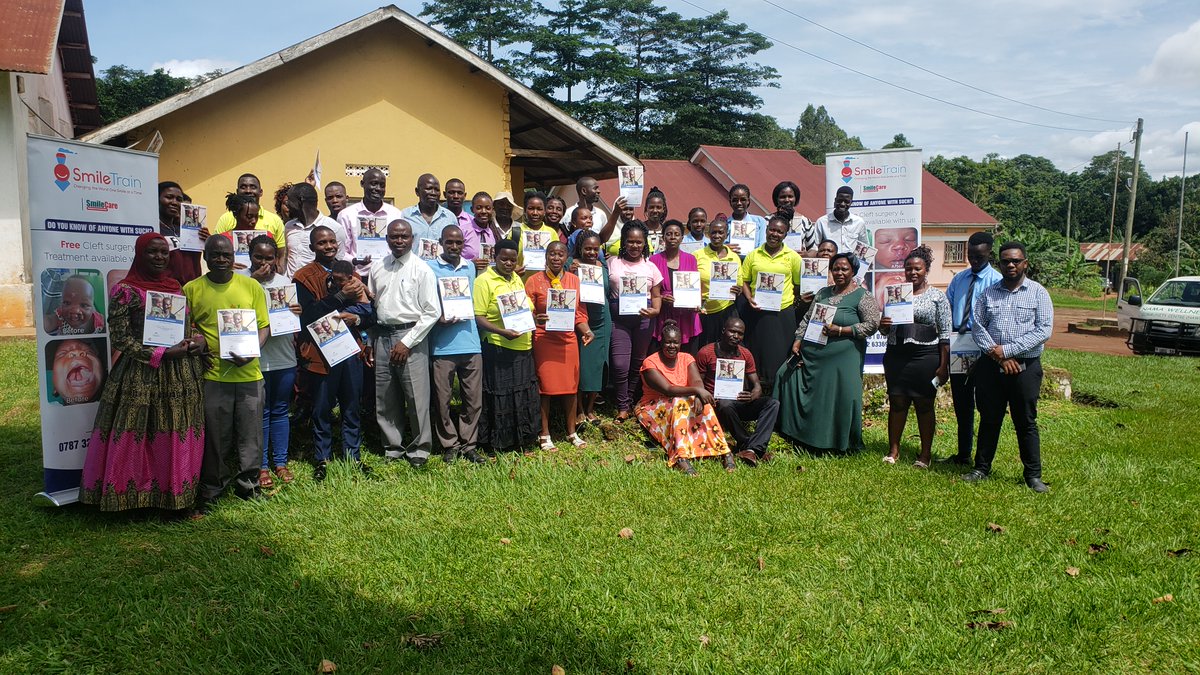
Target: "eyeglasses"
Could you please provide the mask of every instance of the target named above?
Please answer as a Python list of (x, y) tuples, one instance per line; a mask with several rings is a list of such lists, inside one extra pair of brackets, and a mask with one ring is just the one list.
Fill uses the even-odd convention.
[(1011, 265), (1018, 265), (1026, 261), (1025, 257), (1020, 259), (1001, 259), (998, 264), (1002, 266)]

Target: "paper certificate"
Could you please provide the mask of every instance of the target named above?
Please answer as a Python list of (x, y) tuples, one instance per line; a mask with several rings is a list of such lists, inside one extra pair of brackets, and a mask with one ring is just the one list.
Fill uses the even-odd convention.
[(867, 272), (872, 266), (877, 252), (877, 249), (862, 242), (855, 242), (853, 251), (858, 260), (858, 268), (855, 272), (855, 278), (861, 282), (864, 279)]
[(307, 329), (319, 348), (328, 366), (333, 366), (359, 353), (360, 349), (349, 328), (338, 316), (338, 311), (335, 310), (308, 325)]
[(680, 243), (680, 250), (694, 255), (698, 251), (706, 245), (703, 241), (694, 242), (685, 240)]
[(295, 284), (285, 284), (283, 285), (264, 287), (264, 291), (267, 296), (267, 303), (270, 326), (270, 335), (275, 336), (297, 333), (301, 328), (299, 316), (291, 312), (290, 305), (297, 304), (297, 290)]
[(674, 307), (682, 309), (698, 309), (701, 305), (700, 275), (698, 271), (673, 271), (672, 276), (672, 293), (674, 300)]
[(782, 309), (783, 288), (786, 281), (786, 275), (778, 273), (757, 272), (757, 283), (754, 290), (755, 303), (763, 310), (770, 311), (778, 311)]
[(969, 374), (975, 363), (982, 357), (982, 353), (970, 332), (963, 334), (953, 334), (950, 343), (950, 351), (949, 374)]
[(203, 251), (203, 245), (199, 235), (201, 229), (206, 226), (206, 207), (198, 205), (184, 203), (180, 205), (181, 209), (180, 236), (177, 244), (181, 250), (190, 251)]
[(493, 245), (486, 242), (480, 242), (480, 252), (476, 259), (486, 261), (490, 265), (494, 263), (493, 252)]
[(757, 225), (751, 221), (731, 220), (729, 223), (729, 238), (728, 243), (738, 247), (740, 255), (744, 257), (756, 248), (757, 236)]
[(546, 269), (546, 249), (550, 243), (552, 234), (540, 231), (522, 230), (523, 246), (522, 253), (525, 271), (541, 271)]
[(647, 257), (661, 251), (663, 246), (662, 239), (662, 234), (660, 230), (659, 232), (648, 232), (646, 243), (646, 251), (644, 255)]
[(589, 265), (581, 263), (576, 270), (580, 281), (579, 301), (590, 304), (605, 304), (604, 276), (602, 268), (597, 265)]
[(356, 233), (356, 255), (361, 258), (369, 256), (373, 259), (382, 259), (391, 253), (386, 240), (387, 220), (386, 216), (357, 216), (358, 229)]
[(577, 295), (574, 289), (548, 289), (547, 305), (548, 321), (545, 327), (546, 331), (561, 332), (573, 332), (575, 328), (575, 319)]
[(223, 309), (218, 311), (218, 326), (219, 354), (220, 358), (227, 359), (233, 357), (258, 357), (260, 353), (256, 312), (251, 309)]
[(143, 337), (142, 344), (149, 346), (166, 347), (174, 346), (183, 340), (185, 336), (186, 300), (184, 296), (153, 291), (147, 291), (144, 312)]
[(714, 382), (714, 397), (718, 399), (735, 400), (744, 389), (744, 381), (746, 361), (739, 359), (726, 359), (718, 358)]
[(833, 321), (837, 308), (831, 305), (817, 303), (813, 308), (811, 317), (806, 327), (803, 340), (821, 345), (827, 344), (827, 337), (823, 332), (825, 325)]
[(254, 238), (268, 233), (264, 231), (254, 230), (234, 230), (229, 232), (233, 240), (235, 252), (235, 265), (240, 263), (243, 267), (234, 271), (245, 275), (249, 275), (252, 269), (252, 265), (250, 257), (250, 243)]
[(802, 258), (802, 266), (801, 293), (814, 293), (829, 285), (828, 276), (829, 260), (824, 258)]
[(911, 283), (884, 285), (884, 303), (883, 314), (892, 320), (893, 325), (913, 324), (914, 320), (913, 311), (913, 288)]
[(642, 309), (650, 307), (650, 288), (652, 280), (650, 277), (638, 276), (625, 276), (620, 279), (618, 315), (638, 315)]
[(795, 215), (789, 225), (789, 230), (785, 236), (784, 243), (787, 247), (798, 252), (806, 251), (805, 246), (804, 234), (806, 227), (811, 227), (808, 220), (802, 216)]
[(625, 198), (628, 206), (632, 208), (638, 208), (642, 206), (642, 200), (644, 185), (644, 168), (640, 166), (618, 166), (620, 196)]
[(527, 297), (524, 291), (518, 290), (496, 296), (504, 328), (521, 333), (532, 332), (535, 328), (533, 313), (529, 308)]
[(740, 263), (731, 261), (711, 261), (710, 266), (709, 300), (730, 300), (734, 297), (732, 291), (737, 284), (740, 271)]
[(442, 308), (442, 319), (449, 321), (455, 321), (467, 319), (474, 320), (474, 308), (471, 293), (471, 282), (469, 277), (463, 276), (455, 276), (451, 277), (438, 277), (437, 279)]
[(438, 240), (421, 238), (419, 241), (418, 256), (423, 260), (435, 260), (441, 253), (441, 247)]

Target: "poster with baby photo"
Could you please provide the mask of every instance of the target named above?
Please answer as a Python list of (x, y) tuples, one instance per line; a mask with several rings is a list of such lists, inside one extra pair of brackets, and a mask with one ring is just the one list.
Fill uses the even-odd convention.
[(107, 375), (107, 351), (105, 338), (67, 338), (48, 341), (45, 346), (46, 379), (48, 403), (69, 406), (95, 402), (100, 398)]
[(103, 275), (96, 269), (48, 268), (41, 272), (40, 287), (44, 314), (41, 328), (48, 336), (106, 334), (106, 291)]

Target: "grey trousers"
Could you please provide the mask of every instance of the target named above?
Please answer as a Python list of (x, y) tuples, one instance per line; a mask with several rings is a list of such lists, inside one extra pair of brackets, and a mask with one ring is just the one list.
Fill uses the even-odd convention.
[[(476, 353), (433, 357), (433, 367), (432, 386), (434, 394), (434, 431), (440, 448), (444, 451), (456, 450), (463, 452), (477, 448), (478, 424), (482, 409), (482, 354)], [(460, 383), (460, 396), (462, 403), (460, 411), (456, 414), (450, 409), (456, 374)]]
[(201, 465), (199, 498), (207, 502), (218, 498), (233, 479), (236, 496), (248, 499), (259, 487), (258, 475), (262, 457), (263, 431), (262, 419), (263, 401), (263, 379), (252, 382), (230, 383), (204, 380), (205, 446)]
[[(402, 366), (390, 363), (391, 348), (410, 331), (406, 329), (390, 333), (381, 333), (375, 338), (376, 416), (384, 443), (385, 456), (394, 459), (428, 459), (432, 445), (430, 410), (430, 362), (427, 342), (423, 341), (411, 349), (407, 360)], [(410, 440), (406, 445), (403, 440), (406, 432)]]

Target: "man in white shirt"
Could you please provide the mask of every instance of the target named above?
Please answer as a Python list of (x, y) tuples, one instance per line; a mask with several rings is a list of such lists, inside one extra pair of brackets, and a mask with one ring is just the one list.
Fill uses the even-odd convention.
[(357, 259), (356, 268), (360, 275), (366, 275), (370, 265), (369, 256), (360, 254), (357, 245), (357, 234), (359, 230), (359, 218), (376, 217), (383, 217), (385, 223), (390, 223), (403, 217), (400, 209), (384, 202), (387, 179), (381, 169), (371, 168), (365, 171), (360, 182), (364, 196), (362, 201), (349, 205), (338, 214), (337, 222), (342, 226), (346, 235), (346, 244), (342, 249), (350, 259)]
[(346, 252), (346, 231), (334, 220), (320, 213), (317, 193), (314, 187), (307, 183), (300, 183), (293, 186), (288, 192), (287, 199), (289, 213), (299, 215), (287, 222), (284, 227), (287, 244), (286, 264), (281, 271), (288, 279), (292, 279), (297, 271), (315, 259), (315, 255), (309, 244), (312, 232), (318, 226), (327, 227), (335, 233), (339, 247), (339, 258), (350, 259)]
[(818, 239), (822, 241), (828, 239), (837, 243), (839, 252), (853, 252), (856, 241), (868, 246), (872, 245), (865, 220), (861, 217), (850, 212), (850, 207), (853, 200), (854, 190), (848, 186), (842, 186), (837, 189), (832, 213), (819, 218), (816, 224)]
[(592, 212), (592, 226), (594, 231), (598, 232), (603, 229), (612, 213), (601, 198), (599, 183), (593, 178), (585, 176), (577, 180), (576, 189), (578, 197), (577, 202), (566, 209), (562, 222), (570, 224), (572, 212), (581, 205), (587, 208)]
[[(376, 314), (374, 349), (376, 364), (376, 416), (384, 442), (385, 456), (391, 460), (405, 459), (415, 468), (423, 466), (428, 460), (432, 445), (430, 406), (430, 357), (427, 337), (440, 317), (441, 309), (435, 274), (429, 266), (411, 251), (413, 242), (411, 225), (402, 218), (389, 222), (386, 238), (391, 254), (372, 263), (369, 272), (369, 286)], [(404, 430), (408, 432), (409, 442), (403, 440)]]

